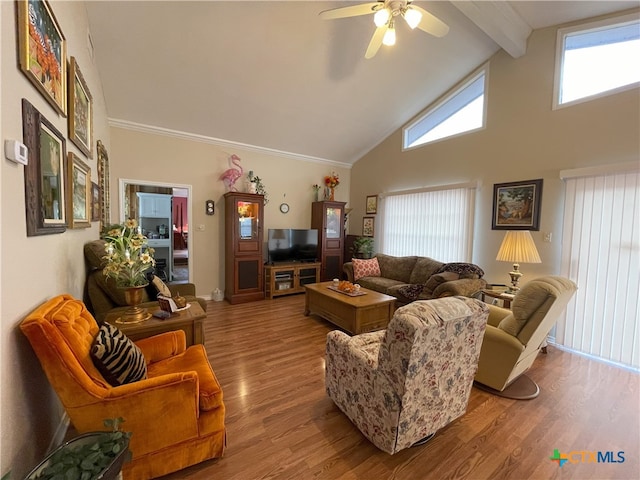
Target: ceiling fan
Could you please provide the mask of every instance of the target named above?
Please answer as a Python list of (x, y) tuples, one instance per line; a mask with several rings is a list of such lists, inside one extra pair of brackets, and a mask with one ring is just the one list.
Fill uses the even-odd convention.
[(320, 12), (320, 17), (324, 19), (333, 19), (357, 16), (369, 14), (374, 14), (374, 21), (376, 29), (365, 53), (365, 58), (369, 59), (375, 56), (381, 45), (394, 45), (396, 40), (395, 23), (397, 17), (403, 17), (411, 29), (418, 28), (437, 37), (442, 37), (448, 33), (449, 27), (439, 19), (422, 8), (412, 4), (411, 0), (381, 0), (374, 2), (337, 8)]

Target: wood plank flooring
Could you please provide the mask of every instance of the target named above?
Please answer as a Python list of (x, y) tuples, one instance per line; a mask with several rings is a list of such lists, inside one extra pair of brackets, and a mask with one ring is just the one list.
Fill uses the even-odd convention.
[[(315, 316), (303, 317), (304, 295), (296, 295), (233, 306), (225, 302), (209, 302), (205, 324), (205, 345), (213, 368), (223, 389), (227, 415), (227, 449), (223, 458), (206, 462), (167, 476), (163, 480), (344, 479), (561, 479), (639, 479), (640, 432), (638, 375), (549, 346), (548, 355), (540, 355), (529, 373), (541, 388), (541, 396), (528, 402), (501, 398), (474, 388), (466, 414), (443, 429), (426, 445), (404, 450), (392, 456), (379, 450), (367, 441), (326, 395), (324, 388), (324, 354), (326, 334), (336, 327)], [(619, 451), (624, 451), (624, 463), (592, 463), (588, 454), (581, 460), (583, 452), (612, 452), (615, 460)], [(565, 463), (563, 467), (550, 460), (555, 448), (578, 463)]]

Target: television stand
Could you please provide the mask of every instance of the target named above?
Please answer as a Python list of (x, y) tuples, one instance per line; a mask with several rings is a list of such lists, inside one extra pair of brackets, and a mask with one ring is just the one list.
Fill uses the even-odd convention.
[(304, 286), (308, 284), (317, 283), (320, 281), (320, 274), (321, 262), (291, 262), (289, 263), (278, 263), (264, 266), (265, 290), (266, 295), (270, 300), (277, 296), (299, 293), (304, 293), (305, 289)]

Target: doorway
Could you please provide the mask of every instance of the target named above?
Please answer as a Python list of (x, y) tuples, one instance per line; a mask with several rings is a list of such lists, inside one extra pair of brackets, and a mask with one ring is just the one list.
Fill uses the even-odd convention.
[[(120, 219), (136, 218), (141, 226), (145, 222), (144, 228), (150, 244), (156, 251), (155, 257), (158, 276), (172, 283), (187, 283), (192, 282), (192, 266), (193, 238), (189, 236), (189, 225), (192, 214), (191, 191), (191, 185), (173, 184), (133, 179), (119, 179)], [(141, 216), (140, 198), (147, 196), (162, 198), (166, 195), (170, 200), (170, 208), (156, 219), (149, 219)], [(146, 224), (152, 224), (151, 228)]]

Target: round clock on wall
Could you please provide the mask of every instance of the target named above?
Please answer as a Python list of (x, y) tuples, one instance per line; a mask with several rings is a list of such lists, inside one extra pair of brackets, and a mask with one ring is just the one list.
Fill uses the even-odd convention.
[(289, 205), (286, 203), (282, 203), (279, 208), (280, 208), (280, 211), (285, 214), (288, 213), (289, 209)]

